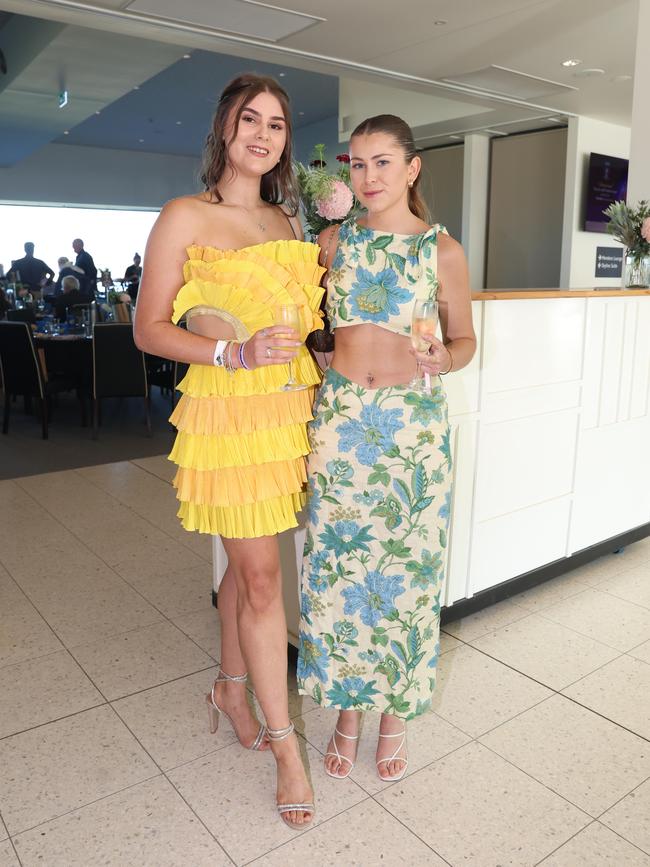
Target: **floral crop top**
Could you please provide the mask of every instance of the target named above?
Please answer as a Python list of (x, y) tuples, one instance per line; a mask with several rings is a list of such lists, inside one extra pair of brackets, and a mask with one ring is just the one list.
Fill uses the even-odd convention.
[(347, 221), (340, 225), (337, 250), (328, 275), (327, 296), (327, 312), (331, 330), (347, 326), (369, 323), (402, 335), (410, 335), (412, 311), (415, 299), (436, 299), (439, 284), (437, 273), (437, 235), (447, 230), (437, 223), (422, 234), (408, 235), (382, 232), (364, 227), (353, 221)]

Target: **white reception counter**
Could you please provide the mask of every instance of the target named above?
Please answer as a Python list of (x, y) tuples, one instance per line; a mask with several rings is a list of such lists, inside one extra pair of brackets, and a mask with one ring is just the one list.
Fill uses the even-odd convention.
[[(454, 456), (454, 491), (448, 553), (447, 576), (442, 598), (445, 621), (513, 593), (650, 532), (650, 291), (545, 291), (481, 293), (472, 297), (478, 349), (469, 367), (446, 378)], [(296, 643), (298, 616), (297, 585), (304, 531), (283, 533), (282, 550), (290, 641)], [(214, 548), (215, 585), (225, 566), (224, 550), (216, 538)]]

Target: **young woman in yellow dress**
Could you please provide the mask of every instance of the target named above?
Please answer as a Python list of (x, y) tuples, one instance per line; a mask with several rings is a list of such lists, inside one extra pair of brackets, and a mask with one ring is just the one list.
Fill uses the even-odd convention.
[[(291, 124), (287, 93), (272, 79), (247, 73), (233, 80), (222, 93), (207, 141), (203, 177), (205, 191), (166, 203), (149, 237), (135, 323), (136, 343), (149, 353), (190, 363), (189, 372), (179, 387), (183, 394), (171, 419), (179, 431), (170, 458), (179, 466), (174, 481), (180, 503), (179, 516), (185, 529), (220, 535), (229, 561), (218, 593), (221, 628), (221, 669), (207, 700), (213, 732), (222, 713), (229, 719), (243, 747), (272, 750), (277, 764), (277, 805), (283, 820), (292, 827), (304, 828), (314, 816), (313, 794), (303, 767), (288, 710), (287, 675), (287, 639), (277, 534), (297, 525), (295, 514), (304, 504), (306, 431), (319, 372), (303, 343), (308, 333), (321, 327), (318, 246), (302, 241), (292, 169)], [(262, 726), (254, 718), (246, 697), (246, 679), (250, 676), (267, 725)], [(275, 324), (280, 306), (294, 318), (295, 328)], [(286, 388), (291, 374), (303, 389)], [(176, 325), (185, 316), (187, 331)]]
[[(407, 768), (406, 723), (429, 709), (435, 684), (440, 605), (451, 491), (451, 455), (445, 391), (440, 376), (462, 368), (473, 358), (475, 345), (466, 262), (461, 246), (438, 224), (430, 225), (418, 189), (421, 164), (409, 126), (397, 116), (381, 115), (362, 121), (350, 139), (350, 174), (355, 195), (367, 211), (365, 216), (325, 230), (319, 240), (327, 258), (327, 310), (335, 341), (335, 351), (316, 400), (314, 420), (309, 427), (312, 452), (308, 460), (310, 500), (302, 584), (298, 690), (340, 714), (325, 757), (325, 771), (336, 779), (348, 776), (355, 762), (361, 712), (380, 714), (376, 759), (378, 776), (384, 781), (400, 780)], [(437, 304), (443, 340), (435, 336)], [(412, 349), (412, 329), (418, 333)]]

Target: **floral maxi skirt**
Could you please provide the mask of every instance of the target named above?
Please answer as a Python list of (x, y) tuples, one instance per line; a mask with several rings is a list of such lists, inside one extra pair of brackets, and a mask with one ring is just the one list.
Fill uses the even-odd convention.
[(439, 617), (451, 494), (451, 456), (445, 392), (437, 379), (430, 394), (420, 394), (403, 385), (367, 390), (330, 368), (326, 373), (316, 400), (314, 421), (308, 426), (312, 452), (308, 460), (310, 498), (301, 592), (301, 615), (298, 679), (299, 690), (324, 707), (390, 713), (409, 720), (430, 708), (439, 651)]

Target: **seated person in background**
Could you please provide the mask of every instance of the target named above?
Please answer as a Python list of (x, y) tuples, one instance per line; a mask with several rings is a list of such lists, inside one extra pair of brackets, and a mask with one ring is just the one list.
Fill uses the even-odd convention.
[(11, 309), (11, 305), (7, 298), (4, 289), (0, 284), (0, 319), (4, 319), (8, 310)]
[(60, 321), (66, 321), (68, 310), (73, 306), (79, 304), (83, 304), (87, 302), (87, 297), (81, 293), (79, 280), (75, 277), (69, 275), (63, 278), (62, 283), (63, 294), (55, 298), (54, 305), (54, 315)]
[(54, 295), (61, 295), (63, 291), (62, 286), (63, 279), (67, 276), (72, 276), (81, 282), (85, 276), (83, 269), (75, 265), (65, 256), (61, 256), (58, 260), (59, 274), (54, 287)]
[(12, 261), (12, 271), (20, 273), (19, 282), (26, 286), (32, 294), (41, 290), (41, 285), (49, 279), (54, 278), (54, 273), (45, 262), (34, 257), (34, 245), (31, 241), (24, 244), (25, 257)]
[(124, 281), (126, 284), (126, 290), (133, 301), (136, 300), (140, 281), (142, 273), (141, 260), (140, 254), (136, 253), (133, 258), (133, 264), (126, 268), (124, 277)]

